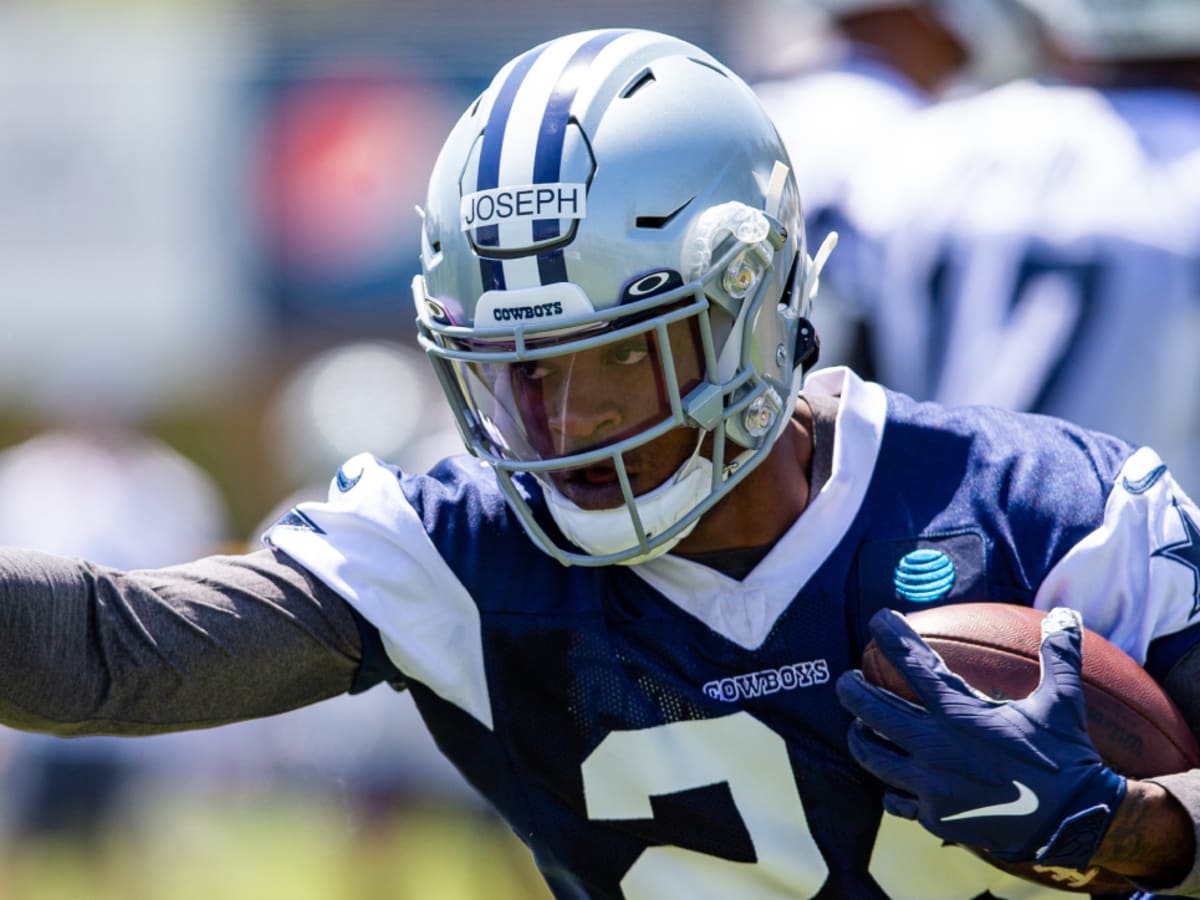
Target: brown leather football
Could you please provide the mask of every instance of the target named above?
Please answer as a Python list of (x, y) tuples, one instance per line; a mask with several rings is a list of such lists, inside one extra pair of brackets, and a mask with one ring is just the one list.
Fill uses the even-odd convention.
[[(1128, 655), (1100, 635), (1085, 628), (1082, 647), (1083, 688), (1088, 717), (1088, 733), (1104, 761), (1116, 771), (1135, 778), (1179, 772), (1200, 765), (1200, 747), (1176, 706), (1147, 672)], [(948, 605), (906, 614), (907, 621), (943, 659), (949, 667), (980, 692), (999, 700), (1025, 698), (1036, 686), (1040, 676), (1041, 611), (1022, 606), (996, 603), (966, 603)], [(1134, 889), (1130, 882), (1120, 875), (1097, 867), (1084, 871), (1000, 862), (980, 853), (990, 863), (1019, 876), (1059, 889), (1091, 893), (1117, 893)], [(862, 670), (867, 680), (916, 702), (915, 693), (872, 641), (863, 651)]]

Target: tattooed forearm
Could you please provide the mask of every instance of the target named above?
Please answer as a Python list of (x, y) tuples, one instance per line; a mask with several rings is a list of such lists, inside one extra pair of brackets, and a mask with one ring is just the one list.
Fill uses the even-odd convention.
[(1194, 831), (1190, 818), (1180, 803), (1162, 787), (1153, 783), (1130, 780), (1128, 790), (1092, 863), (1136, 878), (1170, 885), (1184, 877), (1190, 870), (1194, 853)]

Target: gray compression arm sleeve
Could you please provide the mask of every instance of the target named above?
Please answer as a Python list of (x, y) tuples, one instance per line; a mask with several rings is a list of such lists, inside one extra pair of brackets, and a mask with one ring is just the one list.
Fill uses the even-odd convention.
[(282, 554), (265, 550), (244, 556), (214, 557), (171, 568), (124, 572), (30, 551), (0, 548), (0, 721), (16, 728), (60, 734), (147, 734), (209, 726), (281, 712), (346, 692), (353, 683), (362, 654), (357, 621), (346, 603)]

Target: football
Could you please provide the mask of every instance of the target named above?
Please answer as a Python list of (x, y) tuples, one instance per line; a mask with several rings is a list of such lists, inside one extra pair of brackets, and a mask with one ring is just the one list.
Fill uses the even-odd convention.
[[(1089, 735), (1103, 760), (1116, 771), (1134, 779), (1181, 771), (1200, 765), (1200, 747), (1175, 704), (1139, 664), (1102, 636), (1085, 628), (1082, 645), (1082, 674)], [(1034, 690), (1040, 678), (1040, 625), (1045, 613), (1023, 606), (994, 603), (962, 603), (905, 614), (909, 623), (943, 659), (948, 667), (978, 691), (997, 700), (1021, 699)], [(1001, 862), (978, 851), (988, 862), (1021, 877), (1059, 889), (1090, 893), (1119, 893), (1135, 890), (1123, 876), (1097, 867), (1085, 871)], [(866, 680), (916, 702), (912, 689), (872, 641), (863, 651), (862, 670)]]

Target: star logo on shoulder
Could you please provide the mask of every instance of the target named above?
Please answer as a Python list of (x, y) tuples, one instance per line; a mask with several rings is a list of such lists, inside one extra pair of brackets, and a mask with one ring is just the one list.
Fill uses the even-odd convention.
[(1152, 552), (1151, 557), (1162, 557), (1181, 564), (1190, 569), (1193, 577), (1193, 606), (1188, 618), (1194, 617), (1200, 610), (1200, 529), (1176, 499), (1172, 504), (1179, 515), (1184, 529), (1184, 540), (1166, 545)]
[(336, 485), (339, 492), (344, 493), (349, 492), (362, 478), (365, 470), (360, 471), (353, 477), (348, 476), (343, 467), (339, 468), (336, 475)]

